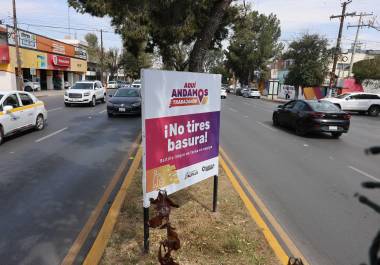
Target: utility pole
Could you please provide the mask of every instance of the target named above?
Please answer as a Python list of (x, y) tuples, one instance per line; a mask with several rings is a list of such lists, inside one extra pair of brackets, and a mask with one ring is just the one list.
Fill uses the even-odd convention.
[(68, 31), (70, 39), (71, 39), (71, 31), (70, 16), (70, 7), (68, 3)]
[(367, 26), (369, 27), (371, 25), (364, 25), (363, 22), (363, 17), (366, 16), (371, 16), (374, 14), (360, 13), (359, 18), (359, 20), (358, 25), (348, 25), (347, 28), (352, 27), (357, 27), (357, 29), (354, 43), (352, 49), (352, 53), (350, 62), (350, 66), (348, 76), (349, 78), (352, 72), (354, 60), (354, 56), (355, 56), (358, 39), (359, 33), (361, 27), (365, 27)]
[(12, 1), (13, 7), (13, 20), (14, 24), (13, 26), (14, 36), (16, 51), (17, 68), (16, 69), (16, 82), (17, 90), (22, 91), (23, 89), (23, 79), (22, 75), (21, 62), (19, 44), (19, 38), (17, 23), (16, 7), (16, 3), (15, 0)]
[(330, 19), (337, 18), (341, 19), (340, 20), (340, 25), (339, 30), (336, 47), (334, 52), (333, 65), (333, 66), (330, 79), (330, 86), (329, 84), (330, 89), (332, 88), (335, 83), (335, 75), (336, 67), (338, 59), (340, 52), (340, 47), (344, 22), (345, 17), (350, 16), (354, 16), (357, 14), (355, 13), (346, 13), (346, 6), (352, 2), (352, 0), (349, 0), (342, 3), (342, 11), (341, 15), (334, 15), (330, 16)]
[(101, 55), (100, 59), (101, 69), (101, 81), (103, 85), (104, 83), (104, 58), (103, 41), (103, 32), (101, 28), (100, 33), (100, 37), (101, 41), (100, 39), (101, 45)]

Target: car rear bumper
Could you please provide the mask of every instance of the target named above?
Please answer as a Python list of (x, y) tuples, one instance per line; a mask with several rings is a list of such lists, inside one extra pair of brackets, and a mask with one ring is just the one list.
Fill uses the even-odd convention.
[(334, 132), (343, 133), (347, 133), (349, 129), (350, 125), (350, 121), (348, 120), (313, 120), (310, 127), (308, 129), (309, 132), (330, 132), (330, 133)]
[(137, 114), (141, 114), (141, 107), (115, 107), (107, 106), (107, 113), (115, 115), (124, 115)]

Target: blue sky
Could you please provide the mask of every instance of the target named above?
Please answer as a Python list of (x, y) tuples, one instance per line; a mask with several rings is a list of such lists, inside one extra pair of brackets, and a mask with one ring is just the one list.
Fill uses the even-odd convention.
[[(318, 33), (328, 38), (331, 43), (335, 45), (339, 24), (338, 19), (330, 20), (329, 17), (333, 14), (339, 14), (341, 11), (340, 0), (246, 0), (252, 4), (253, 8), (264, 14), (274, 13), (278, 16), (281, 22), (282, 33), (281, 40), (290, 41), (295, 39), (305, 32), (314, 33)], [(17, 0), (17, 6), (19, 23), (38, 24), (67, 27), (68, 23), (68, 9), (66, 0)], [(83, 28), (91, 30), (101, 28), (109, 32), (113, 32), (109, 18), (96, 18), (88, 15), (76, 13), (73, 9), (70, 9), (70, 15), (71, 27)], [(348, 7), (348, 12), (372, 12), (380, 18), (380, 9), (379, 0), (354, 0)], [(361, 30), (360, 39), (369, 49), (380, 49), (380, 31), (365, 28)], [(55, 38), (62, 38), (69, 33), (67, 29), (53, 29), (29, 26), (24, 24), (20, 24), (21, 28)], [(0, 18), (7, 23), (12, 23), (11, 17), (12, 13), (11, 0), (0, 0)], [(121, 41), (119, 36), (114, 33), (104, 33), (104, 43), (106, 48), (113, 47), (121, 47)], [(347, 48), (354, 39), (356, 29), (352, 28), (348, 29), (345, 26), (343, 34), (343, 47)], [(71, 31), (72, 35), (76, 34), (78, 39), (82, 39), (86, 32), (77, 30), (79, 31)], [(357, 23), (357, 18), (347, 18), (347, 23), (353, 24)]]

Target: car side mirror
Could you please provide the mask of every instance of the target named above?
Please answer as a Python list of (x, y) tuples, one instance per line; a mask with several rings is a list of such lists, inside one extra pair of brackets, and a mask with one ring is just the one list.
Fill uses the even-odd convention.
[(347, 101), (351, 99), (348, 97), (345, 98), (346, 102)]
[(3, 109), (4, 113), (9, 114), (10, 114), (13, 109), (13, 106), (7, 105), (8, 106), (4, 106)]

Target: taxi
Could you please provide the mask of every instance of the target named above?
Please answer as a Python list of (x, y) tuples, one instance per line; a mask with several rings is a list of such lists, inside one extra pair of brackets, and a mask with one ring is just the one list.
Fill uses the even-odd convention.
[(21, 91), (0, 91), (0, 144), (3, 142), (5, 137), (14, 133), (25, 130), (33, 128), (37, 130), (42, 130), (45, 126), (47, 119), (47, 112), (45, 108), (44, 103), (38, 99), (33, 95), (27, 92)]

